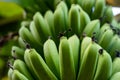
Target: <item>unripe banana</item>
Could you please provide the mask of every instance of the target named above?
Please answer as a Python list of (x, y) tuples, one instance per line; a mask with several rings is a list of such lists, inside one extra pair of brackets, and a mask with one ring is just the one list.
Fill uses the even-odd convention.
[(37, 30), (39, 30), (39, 35), (42, 43), (44, 43), (46, 40), (46, 38), (47, 40), (50, 35), (51, 37), (51, 32), (48, 24), (47, 21), (45, 21), (41, 13), (38, 12), (37, 11), (33, 17), (33, 20)]
[(18, 59), (16, 59), (13, 64), (13, 68), (16, 70), (17, 70), (21, 73), (27, 78), (30, 80), (33, 80), (32, 76), (28, 70), (27, 66), (26, 65), (22, 60)]
[(72, 49), (71, 51), (70, 45), (66, 37), (65, 38), (64, 36), (60, 38), (59, 52), (60, 66), (60, 72), (61, 80), (75, 80), (75, 70), (73, 56)]
[(21, 48), (16, 46), (12, 46), (12, 51), (11, 52), (13, 57), (16, 57), (18, 59), (24, 60), (24, 50)]
[(106, 50), (109, 46), (110, 42), (112, 39), (114, 35), (113, 31), (111, 30), (113, 29), (108, 29), (106, 30), (102, 33), (102, 35), (100, 39), (99, 38), (98, 44), (99, 44)]
[[(101, 47), (99, 45), (94, 42), (93, 42), (89, 44), (84, 53), (82, 60), (79, 62), (81, 62), (78, 75), (77, 80), (93, 80), (96, 68), (98, 59), (98, 53), (100, 52), (98, 52)], [(86, 76), (88, 77), (85, 77)]]
[(120, 72), (120, 63), (119, 65), (120, 61), (120, 53), (117, 53), (117, 55), (114, 59), (112, 65), (112, 75), (113, 75), (118, 72)]
[(84, 32), (87, 36), (91, 36), (89, 37), (93, 36), (94, 32), (95, 34), (95, 38), (98, 34), (100, 29), (100, 22), (97, 18), (96, 20), (93, 20), (88, 23), (83, 31), (83, 34)]
[(79, 56), (80, 50), (80, 41), (78, 37), (76, 36), (78, 35), (74, 35), (70, 37), (69, 37), (68, 41), (70, 46), (70, 50), (71, 48), (73, 55), (72, 53), (74, 62), (75, 72), (77, 76), (78, 70), (79, 61), (78, 63), (79, 59), (80, 54)]
[(79, 37), (80, 33), (80, 23), (81, 25), (80, 20), (80, 8), (79, 10), (78, 5), (72, 4), (70, 9), (69, 12), (69, 25), (71, 28), (74, 34), (77, 34)]
[(118, 72), (114, 74), (109, 80), (119, 80), (120, 78), (120, 72)]
[(108, 54), (105, 50), (101, 49), (99, 51), (99, 56), (97, 66), (96, 72), (94, 76), (94, 79), (92, 80), (108, 80), (110, 77), (112, 73), (112, 60), (110, 54), (109, 56), (109, 52)]
[(95, 19), (97, 19), (103, 17), (103, 16), (105, 9), (105, 0), (96, 0), (95, 5), (94, 11), (93, 12), (91, 16), (92, 16), (92, 20)]
[(13, 70), (12, 76), (12, 80), (30, 80), (26, 77), (21, 73), (17, 70)]
[(35, 49), (26, 49), (24, 57), (25, 57), (25, 61), (27, 65), (28, 65), (31, 72), (35, 75), (36, 79), (37, 80), (59, 80), (57, 78), (48, 67), (44, 60), (43, 59)]
[(8, 76), (9, 80), (12, 80), (12, 77), (13, 71), (10, 67), (8, 71)]
[(95, 4), (95, 0), (83, 0), (82, 5), (83, 11), (84, 9), (86, 13), (87, 12), (89, 15), (90, 16), (91, 16), (94, 4)]
[(49, 39), (44, 43), (43, 48), (44, 54), (46, 63), (51, 70), (56, 76), (56, 77), (60, 79), (60, 74), (59, 61), (59, 56), (56, 44), (54, 42), (52, 39)]
[(25, 49), (26, 47), (25, 43), (21, 37), (19, 35), (18, 39), (18, 43), (21, 48)]

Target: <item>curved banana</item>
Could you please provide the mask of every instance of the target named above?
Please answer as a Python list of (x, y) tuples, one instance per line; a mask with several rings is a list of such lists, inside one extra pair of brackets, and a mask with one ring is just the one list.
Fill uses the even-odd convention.
[(105, 10), (105, 5), (106, 7), (105, 3), (106, 4), (105, 0), (96, 0), (94, 10), (91, 16), (92, 20), (95, 19), (97, 19), (102, 18)]
[(80, 20), (80, 8), (79, 10), (78, 5), (74, 4), (72, 4), (70, 9), (69, 12), (69, 25), (71, 28), (73, 33), (79, 36), (80, 34), (80, 23), (81, 25)]
[(19, 36), (18, 39), (18, 43), (21, 48), (25, 49), (26, 47), (24, 40), (23, 41), (22, 37)]
[(91, 37), (91, 35), (92, 37), (95, 32), (95, 36), (94, 34), (95, 38), (98, 34), (100, 29), (100, 21), (97, 19), (94, 20), (90, 21), (86, 26), (83, 31), (83, 33), (87, 34), (86, 35)]
[(73, 54), (72, 51), (70, 47), (70, 45), (66, 37), (65, 38), (64, 36), (60, 38), (59, 52), (59, 57), (60, 61), (59, 59), (60, 63), (60, 72), (61, 80), (75, 80), (76, 76), (75, 78), (75, 69), (73, 57), (74, 52)]
[(59, 80), (57, 78), (52, 72), (47, 65), (43, 59), (35, 49), (26, 49), (24, 57), (25, 57), (25, 61), (31, 72), (35, 75), (35, 79), (38, 80)]
[(78, 63), (79, 59), (80, 47), (80, 41), (78, 37), (76, 36), (78, 35), (74, 35), (70, 37), (69, 37), (68, 41), (70, 46), (71, 51), (72, 49), (74, 63), (75, 71), (76, 75), (78, 73), (78, 69), (79, 61)]
[(16, 70), (17, 70), (24, 75), (27, 79), (32, 80), (34, 80), (32, 76), (28, 70), (27, 66), (22, 60), (18, 59), (16, 59), (13, 64), (13, 68)]
[(99, 51), (99, 56), (97, 66), (96, 72), (93, 80), (108, 80), (110, 77), (112, 73), (112, 60), (110, 54), (109, 56), (109, 52), (108, 54), (105, 50), (101, 49)]
[(12, 51), (11, 49), (12, 56), (17, 58), (18, 59), (24, 60), (24, 50), (21, 48), (16, 46), (12, 46)]
[(21, 73), (17, 70), (13, 70), (12, 76), (12, 80), (30, 80), (26, 77)]
[(44, 54), (46, 63), (51, 70), (56, 76), (56, 77), (60, 79), (60, 74), (59, 61), (59, 56), (56, 44), (54, 42), (52, 39), (49, 39), (44, 43), (43, 48)]
[[(82, 58), (80, 62), (79, 72), (78, 75), (77, 80), (93, 80), (97, 65), (98, 57), (99, 52), (98, 52), (101, 47), (97, 44), (95, 42), (91, 42), (93, 43), (90, 43), (86, 49)], [(86, 76), (88, 77), (85, 77)]]
[(37, 11), (33, 17), (33, 20), (37, 30), (40, 30), (38, 32), (42, 43), (43, 43), (47, 40), (50, 35), (51, 37), (51, 33), (49, 25), (48, 26), (47, 20), (46, 22), (42, 15), (42, 14), (38, 12)]
[(13, 80), (12, 79), (13, 70), (10, 68), (9, 67), (8, 74), (7, 73), (9, 80)]

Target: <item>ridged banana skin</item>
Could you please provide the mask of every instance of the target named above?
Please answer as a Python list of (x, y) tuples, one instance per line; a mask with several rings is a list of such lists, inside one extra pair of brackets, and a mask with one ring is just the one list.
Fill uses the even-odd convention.
[(120, 57), (115, 57), (117, 58), (114, 58), (112, 65), (112, 75), (116, 74), (114, 73), (120, 72), (120, 66), (119, 68), (120, 64), (119, 65), (120, 61)]
[(120, 72), (118, 72), (114, 74), (109, 80), (120, 80)]
[(96, 0), (83, 0), (82, 5), (83, 10), (86, 12), (88, 12), (86, 13), (90, 15), (88, 16), (91, 16), (93, 7), (94, 7), (95, 1)]
[(60, 33), (64, 33), (65, 29), (65, 24), (64, 13), (62, 9), (62, 7), (59, 7), (55, 10), (54, 15), (54, 21), (55, 33), (56, 35), (54, 36), (59, 37)]
[(88, 14), (83, 10), (82, 9), (81, 7), (80, 14), (80, 31), (79, 35), (81, 36), (82, 33), (85, 27), (91, 20)]
[(12, 80), (12, 77), (13, 71), (10, 67), (7, 74), (9, 79), (10, 80)]
[(75, 80), (75, 72), (74, 63), (72, 50), (70, 49), (70, 45), (66, 37), (64, 37), (64, 36), (60, 38), (59, 52), (59, 57), (60, 61), (59, 59), (60, 63), (60, 72), (61, 80)]
[(92, 20), (95, 19), (101, 18), (103, 16), (105, 9), (105, 2), (106, 4), (105, 0), (96, 0), (95, 5), (94, 12), (93, 10), (92, 16)]
[(93, 42), (94, 43), (89, 44), (89, 45), (85, 51), (84, 54), (83, 58), (82, 58), (80, 66), (78, 75), (77, 80), (93, 80), (96, 68), (98, 59), (98, 51), (101, 47), (97, 44)]
[(110, 77), (112, 73), (112, 60), (110, 54), (109, 56), (109, 52), (108, 54), (104, 49), (103, 51), (99, 51), (99, 56), (97, 66), (96, 72), (93, 80), (108, 80)]
[(56, 44), (55, 43), (52, 39), (48, 39), (44, 44), (43, 49), (46, 63), (51, 70), (56, 76), (56, 77), (60, 79), (60, 73), (59, 60), (59, 56)]
[(13, 68), (17, 70), (21, 73), (27, 78), (30, 80), (34, 80), (32, 76), (28, 70), (27, 66), (22, 60), (18, 59), (16, 59), (13, 64)]
[(73, 58), (74, 62), (75, 72), (77, 76), (78, 71), (79, 61), (78, 63), (79, 59), (80, 54), (79, 56), (80, 50), (80, 41), (78, 37), (76, 36), (78, 35), (74, 35), (70, 37), (69, 37), (68, 41), (70, 46), (70, 48), (72, 51)]
[(58, 4), (57, 8), (61, 7), (64, 15), (65, 27), (66, 31), (67, 30), (69, 29), (68, 22), (68, 9), (67, 4), (63, 1), (62, 1)]
[(109, 29), (105, 31), (99, 40), (98, 43), (99, 44), (106, 50), (109, 46), (110, 42), (112, 39), (114, 35), (113, 31), (111, 30), (113, 29)]
[[(35, 49), (27, 49), (25, 52), (25, 62), (30, 65), (27, 66), (32, 67), (30, 69), (32, 73), (33, 71), (34, 76), (35, 74), (38, 79), (35, 80), (59, 80), (57, 78), (52, 72), (47, 65), (43, 59), (39, 54), (40, 53), (37, 53)], [(26, 60), (27, 59), (29, 60)]]
[(31, 21), (29, 28), (30, 28), (31, 33), (36, 41), (39, 45), (42, 45), (41, 40), (41, 39), (38, 32), (39, 30), (38, 31), (35, 25), (34, 21)]
[(46, 12), (44, 16), (44, 18), (47, 22), (50, 28), (52, 35), (51, 37), (55, 37), (55, 33), (54, 22), (54, 13), (50, 10), (46, 11)]
[(21, 73), (17, 70), (13, 70), (12, 79), (13, 80), (30, 80), (26, 77)]
[(73, 4), (72, 4), (70, 9), (69, 12), (69, 25), (71, 28), (73, 33), (77, 34), (75, 35), (81, 35), (79, 34), (80, 32), (80, 23), (81, 25), (80, 20), (80, 10), (77, 5)]
[(93, 42), (91, 37), (85, 36), (87, 37), (84, 37), (81, 43), (81, 48), (80, 57), (80, 61), (82, 61), (83, 57), (84, 54), (86, 50), (90, 43), (91, 44)]
[(17, 46), (12, 46), (11, 54), (12, 52), (11, 56), (12, 54), (12, 56), (17, 58), (18, 59), (24, 60), (24, 49), (21, 48)]
[(96, 37), (99, 32), (100, 28), (100, 21), (97, 19), (94, 20), (90, 21), (86, 26), (83, 31), (83, 33), (84, 33), (88, 36), (90, 37), (94, 35), (93, 34), (94, 32)]
[(47, 21), (44, 20), (44, 18), (41, 13), (38, 12), (37, 11), (33, 17), (33, 20), (37, 30), (39, 30), (38, 33), (39, 31), (39, 35), (41, 39), (41, 41), (43, 44), (46, 40), (46, 38), (47, 40), (50, 35), (51, 37), (51, 32), (48, 24)]

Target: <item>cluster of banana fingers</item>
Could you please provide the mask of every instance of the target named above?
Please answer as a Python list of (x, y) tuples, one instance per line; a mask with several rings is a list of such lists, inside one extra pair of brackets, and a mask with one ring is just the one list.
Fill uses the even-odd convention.
[(81, 42), (77, 35), (72, 35), (71, 37), (67, 38), (66, 36), (62, 36), (60, 39), (60, 42), (58, 48), (57, 46), (53, 40), (49, 38), (50, 39), (46, 40), (43, 46), (44, 59), (34, 48), (29, 47), (31, 46), (27, 44), (26, 45), (26, 49), (24, 53), (24, 61), (20, 59), (15, 59), (13, 63), (14, 64), (11, 64), (9, 63), (10, 68), (8, 72), (8, 76), (10, 80), (119, 80), (120, 78), (120, 68), (119, 64), (120, 60), (120, 53), (118, 52), (116, 53), (116, 57), (112, 60), (111, 56), (110, 55), (107, 51), (94, 41), (94, 38), (93, 38), (86, 36), (85, 36)]
[[(120, 56), (120, 26), (115, 20), (113, 17), (113, 13), (111, 8), (110, 6), (106, 6), (104, 0), (95, 0), (97, 1), (91, 0), (80, 0), (82, 4), (70, 4), (70, 0), (66, 0), (64, 1), (60, 1), (56, 8), (54, 12), (51, 10), (47, 10), (45, 14), (43, 16), (41, 12), (36, 12), (34, 16), (32, 21), (22, 22), (21, 27), (19, 30), (19, 36), (18, 41), (20, 46), (13, 46), (12, 49), (12, 53), (13, 59), (8, 62), (9, 67), (8, 76), (10, 80), (119, 80), (120, 78), (120, 68), (119, 64)], [(88, 6), (89, 2), (92, 7)], [(93, 1), (95, 4), (91, 3)], [(93, 9), (93, 5), (95, 6)]]

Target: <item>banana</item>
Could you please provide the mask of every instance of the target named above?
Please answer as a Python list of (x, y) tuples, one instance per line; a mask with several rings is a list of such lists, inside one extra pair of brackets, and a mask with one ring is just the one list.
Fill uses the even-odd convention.
[(25, 55), (24, 56), (26, 64), (28, 65), (31, 72), (35, 75), (35, 79), (38, 80), (59, 80), (57, 78), (52, 72), (47, 65), (43, 59), (35, 49), (26, 49), (25, 51)]
[[(80, 10), (81, 8), (80, 13), (80, 34), (78, 35), (82, 34), (83, 31), (86, 25), (91, 21), (89, 16), (84, 10), (83, 11), (81, 7)], [(79, 7), (80, 7), (80, 6), (79, 5)]]
[(10, 67), (8, 71), (8, 76), (9, 80), (12, 80), (12, 77), (13, 71)]
[[(98, 59), (98, 53), (100, 52), (98, 52), (101, 47), (97, 44), (94, 42), (93, 42), (89, 44), (85, 51), (81, 61), (80, 62), (79, 72), (78, 75), (77, 80), (93, 80), (96, 68)], [(86, 76), (88, 77), (85, 77)]]
[(24, 49), (21, 48), (17, 46), (12, 46), (12, 51), (11, 49), (12, 56), (17, 58), (18, 59), (24, 60)]
[(91, 16), (92, 20), (94, 19), (98, 19), (102, 17), (103, 17), (103, 16), (105, 9), (105, 0), (96, 0), (94, 10)]
[(80, 47), (80, 41), (78, 37), (76, 36), (78, 35), (74, 35), (70, 37), (69, 37), (68, 41), (70, 46), (71, 51), (72, 49), (74, 63), (75, 71), (76, 75), (78, 73), (78, 69), (79, 61), (78, 63), (79, 59)]
[(13, 68), (16, 70), (17, 70), (21, 73), (29, 80), (34, 80), (32, 76), (28, 70), (27, 66), (26, 65), (22, 60), (18, 59), (16, 59), (13, 64)]
[(18, 39), (18, 43), (21, 48), (25, 49), (26, 47), (24, 40), (23, 41), (22, 37), (19, 36)]
[(12, 80), (30, 80), (26, 77), (21, 73), (17, 70), (13, 70), (12, 76)]
[(73, 54), (72, 51), (70, 47), (70, 45), (66, 37), (64, 37), (64, 36), (60, 38), (59, 52), (59, 57), (60, 61), (59, 59), (60, 63), (60, 72), (61, 80), (75, 80), (75, 74), (76, 76), (75, 71), (75, 69), (73, 57), (74, 52)]
[(92, 12), (95, 2), (95, 0), (83, 0), (82, 5), (83, 10), (86, 12), (87, 12), (87, 15), (88, 13), (90, 17), (92, 13)]
[(105, 50), (101, 49), (99, 51), (99, 56), (97, 66), (96, 72), (93, 80), (108, 80), (110, 77), (112, 73), (112, 60), (110, 54), (109, 56), (109, 52), (108, 54)]
[(38, 12), (37, 11), (33, 17), (33, 20), (37, 30), (40, 30), (38, 32), (42, 43), (43, 43), (47, 40), (45, 39), (49, 39), (47, 38), (52, 35), (51, 34), (50, 28), (47, 22), (48, 21), (45, 21), (41, 13)]
[(98, 34), (100, 29), (100, 21), (97, 19), (90, 21), (86, 26), (83, 31), (83, 33), (87, 34), (86, 35), (91, 37), (91, 35), (92, 37), (95, 32), (95, 38)]
[(67, 4), (68, 8), (72, 7), (71, 6), (71, 0), (62, 0)]
[(106, 6), (105, 12), (103, 16), (104, 16), (103, 21), (102, 19), (102, 24), (105, 24), (103, 23), (107, 22), (111, 23), (113, 19), (114, 14), (113, 16), (112, 6)]
[(38, 32), (39, 30), (38, 31), (35, 25), (34, 21), (31, 21), (30, 24), (29, 28), (30, 28), (31, 33), (36, 41), (39, 45), (42, 45), (41, 40), (41, 39)]
[(80, 8), (79, 10), (78, 5), (72, 4), (70, 9), (69, 12), (69, 25), (71, 28), (73, 33), (79, 36), (80, 34), (80, 23), (81, 25), (80, 20)]
[(118, 72), (120, 72), (119, 61), (120, 63), (120, 53), (117, 53), (117, 55), (114, 59), (112, 65), (112, 75), (113, 75)]
[(64, 36), (65, 28), (65, 22), (64, 13), (62, 9), (62, 7), (58, 7), (58, 9), (57, 7), (54, 13), (54, 23), (55, 31), (55, 35), (56, 37), (60, 37), (60, 34), (63, 34)]
[(109, 80), (119, 80), (120, 78), (120, 72), (118, 72), (114, 74)]
[(54, 42), (52, 39), (49, 39), (44, 43), (43, 48), (44, 54), (46, 63), (51, 70), (56, 76), (56, 77), (60, 79), (60, 74), (59, 61), (59, 56), (56, 44)]
[(54, 13), (50, 10), (46, 11), (46, 12), (44, 16), (44, 18), (47, 22), (50, 28), (52, 35), (52, 37), (55, 37), (55, 33), (54, 22)]
[(102, 35), (98, 42), (98, 44), (99, 44), (106, 50), (109, 46), (110, 42), (112, 39), (114, 35), (113, 31), (110, 29), (108, 29), (103, 32), (105, 33), (102, 33)]

